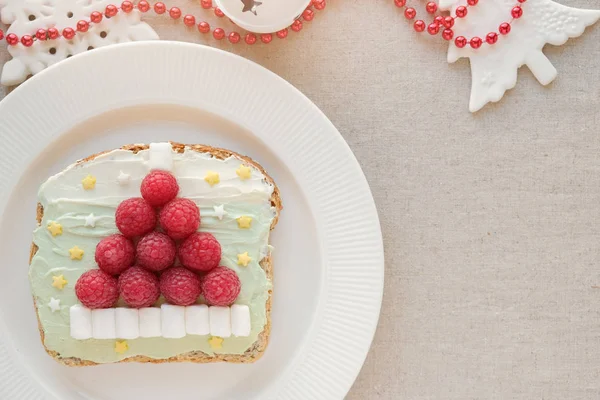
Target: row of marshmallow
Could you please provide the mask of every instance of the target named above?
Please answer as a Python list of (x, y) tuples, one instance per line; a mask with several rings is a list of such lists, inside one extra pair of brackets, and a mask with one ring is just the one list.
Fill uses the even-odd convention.
[(156, 307), (136, 309), (122, 308), (95, 309), (91, 310), (80, 305), (75, 305), (70, 308), (70, 334), (74, 339), (83, 340), (92, 338), (97, 339), (129, 339), (158, 337), (171, 338), (181, 338), (187, 335), (211, 335), (225, 338), (231, 336), (244, 337), (249, 336), (251, 329), (251, 321), (249, 307), (245, 305), (233, 305), (229, 307), (221, 307), (202, 305), (195, 305), (187, 307), (163, 304), (160, 308)]

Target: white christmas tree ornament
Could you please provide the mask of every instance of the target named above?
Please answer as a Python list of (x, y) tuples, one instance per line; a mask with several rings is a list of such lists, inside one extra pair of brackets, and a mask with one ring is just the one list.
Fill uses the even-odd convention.
[[(15, 85), (21, 83), (30, 75), (36, 74), (47, 67), (73, 55), (96, 48), (112, 44), (133, 41), (158, 39), (158, 35), (148, 24), (141, 22), (139, 11), (135, 10), (129, 13), (119, 13), (110, 19), (104, 18), (100, 24), (92, 24), (87, 33), (78, 33), (71, 41), (61, 38), (57, 40), (37, 41), (30, 47), (20, 45), (8, 47), (8, 51), (13, 58), (4, 65), (0, 79), (1, 85)], [(90, 14), (94, 11), (103, 12), (108, 4), (115, 4), (109, 0), (0, 0), (0, 21), (11, 26), (6, 33), (15, 33), (20, 37), (27, 34), (32, 35), (40, 28), (47, 29), (54, 26), (61, 31), (67, 27), (74, 28), (79, 20), (89, 20)]]
[[(448, 52), (448, 62), (453, 63), (463, 56), (470, 59), (472, 79), (471, 97), (469, 107), (471, 112), (476, 112), (488, 103), (499, 101), (507, 90), (513, 88), (517, 81), (517, 70), (525, 64), (541, 84), (546, 86), (557, 77), (557, 71), (543, 52), (545, 44), (562, 45), (569, 39), (582, 35), (586, 27), (592, 25), (600, 19), (600, 10), (586, 10), (567, 7), (550, 0), (528, 0), (522, 4), (523, 16), (512, 21), (510, 34), (500, 37), (494, 45), (484, 45), (478, 49), (472, 49), (469, 45), (459, 49), (452, 40)], [(511, 21), (511, 9), (517, 4), (516, 0), (480, 0), (476, 7), (469, 7), (467, 18), (457, 18), (454, 27), (454, 37), (462, 36), (469, 38), (477, 36), (485, 40), (486, 34), (498, 30), (499, 24)], [(444, 10), (451, 10), (451, 14), (455, 16), (456, 8), (467, 4), (466, 0), (440, 0), (439, 7)]]

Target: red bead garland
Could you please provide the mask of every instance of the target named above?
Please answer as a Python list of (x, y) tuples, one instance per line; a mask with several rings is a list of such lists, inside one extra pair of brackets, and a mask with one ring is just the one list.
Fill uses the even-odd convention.
[(434, 22), (429, 25), (427, 29), (429, 34), (432, 35), (436, 35), (438, 32), (439, 34), (439, 24), (438, 24)]
[(203, 21), (198, 24), (198, 30), (202, 33), (206, 33), (210, 32), (210, 24), (206, 22)]
[(21, 42), (24, 46), (29, 47), (33, 44), (33, 40), (32, 36), (28, 35), (25, 35), (21, 37)]
[(496, 43), (498, 39), (498, 34), (495, 32), (491, 32), (486, 35), (486, 42), (491, 45)]
[(60, 35), (60, 33), (57, 28), (52, 27), (54, 28), (50, 28), (47, 30), (48, 36), (49, 39), (53, 40), (57, 39)]
[(434, 2), (428, 2), (426, 5), (426, 9), (427, 13), (432, 14), (433, 14), (437, 11), (438, 7), (436, 3)]
[(62, 34), (63, 37), (68, 40), (72, 39), (75, 35), (75, 30), (69, 27), (65, 28), (64, 27)]
[(247, 33), (245, 37), (245, 42), (250, 45), (252, 45), (256, 43), (257, 39), (256, 35), (252, 33)]
[(447, 16), (446, 18), (445, 16), (443, 23), (446, 28), (449, 29), (453, 27), (455, 22), (454, 18), (450, 17), (452, 16)]
[(9, 45), (14, 46), (19, 43), (19, 39), (17, 35), (13, 33), (11, 33), (6, 36), (6, 40)]
[(147, 1), (143, 0), (139, 1), (137, 7), (138, 8), (140, 12), (144, 13), (149, 11), (150, 7), (149, 3)]
[(511, 26), (510, 24), (505, 22), (506, 23), (502, 23), (499, 27), (499, 30), (500, 34), (505, 35), (507, 35), (511, 30)]
[[(47, 34), (46, 30), (42, 29), (37, 29), (35, 37), (36, 35), (37, 40), (43, 41), (47, 39)], [(0, 40), (2, 39), (0, 36)]]
[(81, 20), (77, 23), (76, 27), (78, 32), (87, 32), (89, 28), (89, 24), (87, 21)]
[(444, 39), (448, 41), (452, 40), (453, 36), (454, 36), (454, 32), (450, 29), (445, 29), (442, 33), (443, 40)]
[(165, 4), (161, 2), (157, 2), (156, 4), (155, 2), (154, 9), (155, 13), (161, 15), (165, 13), (166, 12), (166, 8)]
[(236, 32), (231, 32), (228, 37), (229, 41), (233, 44), (235, 44), (239, 42), (241, 38), (240, 34)]
[[(74, 28), (66, 27), (61, 31), (53, 27), (46, 30), (41, 29), (30, 35), (24, 35), (20, 38), (13, 33), (6, 35), (0, 29), (0, 40), (5, 40), (11, 46), (17, 46), (19, 43), (26, 47), (32, 46), (35, 41), (54, 40), (62, 36), (68, 40), (72, 39), (77, 32), (84, 33), (88, 31), (91, 25), (100, 23), (104, 17), (111, 18), (119, 12), (129, 13), (136, 9), (143, 13), (153, 10), (156, 14), (161, 15), (168, 12), (169, 17), (178, 21), (182, 16), (181, 10), (177, 7), (171, 7), (168, 11), (165, 3), (157, 2), (152, 5), (147, 0), (139, 0), (136, 5), (131, 1), (125, 0), (119, 6), (112, 4), (107, 5), (103, 13), (96, 11), (90, 14), (89, 20), (79, 20)], [(417, 33), (426, 31), (431, 35), (437, 35), (441, 30), (443, 39), (449, 41), (454, 39), (454, 44), (460, 48), (464, 48), (468, 43), (473, 50), (479, 48), (484, 44), (492, 45), (496, 43), (501, 35), (506, 35), (510, 33), (513, 20), (521, 18), (523, 14), (522, 4), (528, 0), (517, 0), (518, 4), (511, 9), (511, 21), (502, 23), (499, 27), (497, 32), (489, 32), (484, 39), (478, 36), (469, 39), (462, 36), (454, 37), (453, 27), (457, 18), (466, 18), (468, 14), (468, 7), (476, 6), (480, 0), (467, 0), (467, 6), (456, 7), (455, 16), (445, 16), (437, 15), (429, 25), (424, 20), (415, 20), (412, 26)], [(285, 39), (288, 35), (290, 29), (294, 32), (302, 31), (303, 25), (302, 20), (306, 22), (312, 21), (315, 15), (314, 10), (323, 10), (326, 6), (326, 0), (312, 0), (310, 5), (290, 26), (275, 33), (278, 38)], [(212, 30), (213, 36), (217, 41), (227, 37), (230, 43), (235, 44), (241, 41), (242, 35), (234, 31), (227, 33), (223, 28), (217, 27)], [(196, 26), (200, 33), (211, 33), (211, 25), (203, 20), (196, 25), (196, 18), (190, 14), (183, 16), (183, 24), (189, 27)], [(262, 34), (258, 36), (252, 33), (247, 33), (244, 37), (245, 44), (254, 45), (259, 39), (264, 43), (271, 43), (274, 34)], [(212, 0), (200, 0), (203, 9), (213, 9), (216, 17), (223, 17), (224, 13), (217, 7), (213, 7)], [(404, 9), (404, 17), (409, 20), (414, 20), (417, 15), (416, 8), (408, 7)], [(425, 7), (426, 13), (433, 14), (439, 11), (437, 4), (430, 0)], [(402, 8), (406, 6), (407, 0), (394, 0), (395, 7)]]
[(285, 39), (287, 37), (288, 33), (288, 29), (284, 29), (277, 32), (276, 33), (277, 37), (281, 39)]
[(123, 1), (121, 5), (121, 9), (126, 13), (130, 13), (133, 9), (134, 7), (132, 2), (130, 1)]
[(272, 34), (261, 34), (260, 37), (262, 42), (267, 44), (271, 42), (272, 40)]
[(455, 45), (459, 48), (463, 48), (465, 47), (467, 43), (467, 39), (463, 36), (458, 36), (455, 40)]
[[(456, 18), (466, 18), (468, 15), (468, 7), (476, 6), (480, 0), (467, 0), (467, 6), (460, 6), (456, 8), (454, 16), (447, 16), (437, 15), (432, 22), (428, 25), (422, 20), (416, 20), (413, 25), (415, 32), (423, 32), (426, 28), (429, 35), (437, 35), (443, 27), (442, 36), (444, 40), (450, 41), (454, 38), (454, 43), (458, 48), (464, 48), (468, 43), (472, 49), (479, 49), (485, 42), (489, 45), (494, 45), (498, 40), (500, 35), (507, 35), (511, 30), (511, 24), (513, 20), (521, 18), (523, 14), (523, 10), (521, 4), (528, 0), (517, 0), (519, 4), (511, 9), (512, 20), (509, 22), (505, 22), (500, 25), (498, 32), (490, 32), (485, 36), (485, 40), (480, 37), (476, 36), (470, 39), (463, 36), (454, 37), (454, 32), (452, 29), (455, 23)], [(416, 18), (417, 13), (414, 7), (408, 7), (404, 9), (404, 17), (409, 20)], [(425, 9), (427, 13), (434, 14), (438, 11), (438, 7), (435, 2), (431, 1), (426, 4)], [(394, 4), (399, 8), (405, 8), (407, 0), (394, 0)]]
[(225, 31), (221, 28), (215, 28), (213, 31), (213, 37), (218, 40), (222, 40), (223, 39), (225, 35)]
[(118, 8), (114, 5), (111, 4), (111, 5), (106, 6), (105, 13), (105, 14), (108, 18), (113, 17), (118, 13)]
[(323, 10), (326, 6), (326, 1), (324, 0), (313, 0), (312, 2), (315, 8), (315, 9), (319, 10)]
[(416, 22), (415, 20), (414, 27), (415, 31), (419, 32), (423, 32), (425, 30), (426, 26), (425, 22), (422, 20), (417, 20)]
[(102, 14), (99, 12), (95, 11), (90, 14), (90, 20), (92, 23), (96, 23), (96, 24), (101, 22), (103, 18)]
[(195, 26), (196, 22), (196, 20), (194, 16), (192, 15), (185, 15), (183, 19), (184, 24), (187, 26), (192, 27), (190, 26)]
[[(147, 0), (141, 0), (136, 3), (126, 0), (119, 5), (110, 4), (106, 6), (103, 13), (96, 11), (91, 13), (88, 20), (79, 20), (74, 28), (66, 27), (61, 31), (57, 28), (39, 29), (33, 34), (20, 37), (13, 33), (5, 35), (0, 28), (0, 40), (5, 40), (9, 46), (17, 46), (20, 42), (23, 46), (31, 47), (35, 41), (55, 40), (62, 37), (68, 40), (73, 39), (77, 33), (86, 33), (92, 25), (101, 23), (104, 17), (109, 18), (116, 16), (120, 12), (129, 13), (136, 9), (143, 13), (153, 10), (157, 15), (162, 15), (168, 12), (169, 17), (175, 20), (179, 20), (183, 14), (178, 7), (167, 8), (163, 2), (157, 2), (152, 5)], [(308, 22), (313, 20), (315, 15), (313, 8), (317, 10), (323, 10), (326, 6), (326, 0), (312, 0), (308, 7), (302, 13), (290, 26), (275, 33), (278, 38), (285, 39), (288, 35), (290, 29), (294, 32), (300, 32), (303, 27), (303, 21)], [(234, 31), (228, 33), (222, 28), (217, 27), (212, 30), (213, 36), (217, 41), (227, 37), (230, 43), (236, 44), (241, 41), (243, 35)], [(196, 17), (188, 14), (183, 17), (183, 24), (189, 27), (196, 26), (200, 33), (211, 33), (211, 25), (203, 20), (196, 25)], [(273, 34), (262, 34), (258, 36), (250, 31), (244, 36), (244, 43), (251, 45), (255, 44), (260, 36), (261, 43), (269, 44), (273, 38)], [(212, 0), (200, 0), (202, 9), (213, 9), (217, 18), (226, 16), (218, 7), (213, 7)], [(394, 0), (399, 3), (407, 0)]]
[(169, 14), (172, 19), (179, 19), (181, 16), (181, 10), (177, 7), (173, 7), (169, 10)]
[(306, 9), (302, 14), (302, 18), (306, 21), (312, 21), (314, 17), (314, 11), (313, 11), (310, 9)]
[(471, 39), (469, 43), (472, 48), (477, 49), (483, 44), (482, 39), (476, 36), (472, 38)]
[(467, 7), (463, 6), (461, 6), (456, 9), (456, 17), (461, 18), (467, 17), (466, 16), (468, 12)]

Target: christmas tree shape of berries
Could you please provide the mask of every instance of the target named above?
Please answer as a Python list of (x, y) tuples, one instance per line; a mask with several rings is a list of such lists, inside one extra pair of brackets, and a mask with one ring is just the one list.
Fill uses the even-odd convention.
[(116, 209), (115, 220), (120, 233), (103, 238), (96, 247), (95, 260), (99, 268), (90, 270), (81, 275), (75, 286), (76, 295), (82, 304), (91, 309), (114, 307), (120, 296), (130, 308), (151, 307), (162, 295), (169, 304), (187, 306), (196, 303), (201, 293), (210, 306), (230, 306), (240, 293), (240, 281), (235, 271), (219, 265), (221, 260), (221, 247), (218, 241), (211, 233), (197, 231), (201, 224), (200, 210), (192, 200), (178, 197), (179, 187), (177, 180), (171, 173), (160, 170), (153, 170), (142, 180), (140, 191), (142, 196), (123, 200)]

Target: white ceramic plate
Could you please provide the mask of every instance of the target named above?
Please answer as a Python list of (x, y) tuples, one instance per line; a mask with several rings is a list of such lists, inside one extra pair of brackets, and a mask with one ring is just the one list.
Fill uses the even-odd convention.
[[(267, 70), (243, 58), (211, 48), (182, 43), (146, 42), (101, 48), (66, 60), (27, 81), (0, 103), (0, 252), (2, 256), (0, 282), (0, 397), (4, 399), (252, 399), (341, 399), (346, 394), (362, 366), (377, 324), (383, 288), (383, 247), (377, 212), (365, 177), (343, 138), (318, 108), (288, 83)], [(27, 277), (29, 250), (34, 225), (37, 187), (49, 176), (79, 158), (128, 143), (166, 141), (218, 145), (246, 154), (261, 162), (280, 186), (285, 207), (279, 224), (273, 234), (275, 276), (272, 340), (262, 360), (252, 365), (217, 364), (118, 364), (87, 368), (64, 367), (45, 354), (39, 338)]]

